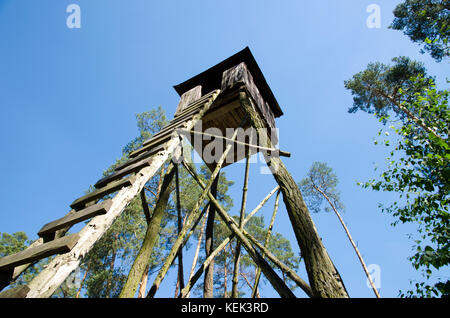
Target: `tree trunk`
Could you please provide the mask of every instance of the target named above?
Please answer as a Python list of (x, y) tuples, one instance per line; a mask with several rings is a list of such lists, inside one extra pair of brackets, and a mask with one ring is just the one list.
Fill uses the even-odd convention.
[[(333, 298), (348, 297), (347, 292), (340, 276), (324, 247), (315, 227), (297, 184), (287, 170), (280, 158), (275, 156), (265, 156), (265, 159), (276, 181), (279, 185), (283, 195), (283, 199), (299, 246), (305, 262), (305, 265), (311, 287), (316, 297), (328, 297)], [(239, 96), (242, 106), (248, 115), (252, 125), (257, 131), (259, 143), (263, 146), (273, 148), (267, 133), (265, 125), (253, 106), (245, 89), (241, 89)]]
[(83, 285), (87, 277), (87, 275), (90, 269), (91, 263), (91, 261), (89, 261), (87, 265), (87, 268), (80, 283), (80, 286), (76, 294), (75, 298), (79, 298)]
[(392, 103), (402, 112), (414, 122), (427, 132), (444, 142), (446, 142), (443, 138), (436, 133), (432, 128), (428, 127), (422, 119), (418, 117), (414, 114), (406, 107), (400, 103), (392, 96), (378, 89), (372, 89), (377, 93), (378, 93), (387, 99)]
[[(269, 242), (270, 238), (278, 208), (279, 202), (280, 191), (278, 191), (276, 196), (274, 209), (265, 239), (264, 245), (267, 249)], [(255, 299), (258, 290), (258, 286), (260, 279), (261, 274), (261, 270), (258, 266), (255, 275), (255, 282), (253, 287), (251, 297)]]
[[(213, 235), (215, 215), (215, 206), (209, 203), (209, 211), (208, 216), (205, 233), (205, 254), (207, 258), (213, 251)], [(213, 280), (214, 278), (214, 258), (210, 263), (205, 269), (203, 297), (206, 298), (213, 298), (213, 294), (214, 284)], [(220, 172), (219, 172), (213, 183), (211, 187), (211, 192), (214, 197), (218, 196), (217, 195), (217, 188)]]
[(313, 184), (313, 187), (326, 199), (334, 211), (338, 218), (345, 231), (348, 238), (352, 246), (356, 253), (359, 260), (368, 279), (376, 297), (380, 299), (380, 296), (373, 282), (365, 263), (354, 241), (353, 240), (347, 227), (339, 212), (337, 210), (335, 206), (331, 201), (327, 195), (318, 187)]
[[(180, 197), (179, 173), (178, 169), (178, 165), (175, 166), (176, 189), (176, 196), (177, 204), (176, 202), (177, 210), (177, 219), (178, 231), (178, 235), (181, 233), (183, 225), (184, 225), (182, 221), (182, 215)], [(175, 296), (176, 297), (178, 293), (178, 290), (182, 290), (184, 288), (184, 284), (183, 261), (183, 251), (182, 253), (183, 248), (181, 246), (178, 252), (178, 281)]]
[[(193, 208), (187, 220), (186, 225), (181, 232), (174, 243), (165, 261), (163, 266), (154, 281), (154, 282), (147, 295), (147, 298), (155, 297), (154, 296), (166, 274), (174, 259), (175, 258), (179, 248), (183, 245), (185, 241), (195, 229), (196, 223), (193, 227), (188, 235), (188, 228), (195, 223), (201, 219), (200, 207), (210, 192), (211, 187), (219, 173), (222, 166), (225, 161), (226, 157), (231, 149), (231, 145), (228, 144), (217, 163), (215, 168), (211, 175), (210, 179), (204, 189)], [(248, 117), (244, 117), (239, 126), (240, 127), (244, 124)], [(238, 131), (237, 129), (233, 135), (231, 139), (236, 139)]]
[(108, 277), (105, 294), (105, 298), (110, 298), (111, 289), (112, 285), (113, 275), (114, 277), (114, 271), (116, 256), (116, 243), (119, 237), (120, 232), (119, 234), (118, 232), (116, 233), (115, 233), (113, 242), (112, 247), (112, 253), (111, 260), (109, 265), (110, 269), (110, 273)]
[(148, 267), (148, 263), (155, 243), (157, 239), (159, 232), (162, 218), (166, 209), (170, 195), (174, 188), (171, 184), (175, 171), (173, 163), (170, 163), (169, 167), (163, 181), (162, 188), (145, 235), (145, 237), (140, 250), (131, 268), (126, 282), (121, 291), (120, 298), (130, 298), (134, 297), (139, 283)]
[(227, 259), (225, 256), (224, 265), (224, 291), (223, 298), (228, 298), (227, 289), (227, 277), (228, 273), (227, 270)]
[(138, 294), (137, 298), (143, 298), (145, 297), (145, 293), (148, 280), (149, 273), (150, 267), (149, 269), (149, 264), (147, 264), (146, 268), (144, 271), (139, 287)]
[[(248, 184), (250, 157), (250, 152), (248, 151), (246, 155), (246, 161), (244, 177), (243, 189), (241, 205), (240, 214), (239, 227), (242, 232), (244, 225), (243, 221), (245, 217), (245, 213), (247, 196)], [(239, 277), (240, 263), (241, 245), (239, 240), (236, 245), (236, 249), (234, 261), (234, 267), (232, 283), (232, 293), (231, 298), (238, 298), (238, 287)], [(251, 144), (252, 140), (250, 139), (249, 143)]]
[[(192, 278), (193, 277), (195, 268), (197, 263), (200, 250), (202, 241), (203, 235), (205, 229), (207, 217), (208, 213), (209, 215), (209, 210), (210, 204), (208, 204), (207, 210), (202, 224), (201, 229), (198, 240), (198, 242), (194, 256), (192, 264), (188, 281), (190, 281)], [(185, 297), (188, 298), (190, 297), (190, 290)]]

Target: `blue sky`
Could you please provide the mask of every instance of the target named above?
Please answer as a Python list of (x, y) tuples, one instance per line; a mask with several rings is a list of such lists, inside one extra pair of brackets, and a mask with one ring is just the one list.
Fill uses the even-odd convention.
[[(371, 192), (360, 188), (355, 183), (373, 178), (375, 163), (382, 165), (386, 154), (382, 147), (373, 145), (373, 140), (381, 126), (374, 118), (364, 113), (348, 114), (353, 99), (343, 85), (344, 81), (373, 61), (389, 62), (392, 57), (406, 55), (424, 62), (430, 74), (435, 75), (442, 86), (449, 71), (448, 63), (436, 63), (427, 55), (419, 54), (419, 47), (401, 33), (387, 28), (392, 20), (392, 9), (401, 1), (373, 0), (269, 1), (265, 0), (225, 1), (64, 0), (52, 1), (0, 0), (0, 144), (3, 181), (0, 186), (0, 232), (24, 231), (33, 239), (42, 225), (66, 214), (70, 203), (101, 177), (102, 172), (120, 156), (122, 147), (137, 134), (135, 114), (161, 105), (171, 117), (179, 100), (173, 87), (249, 45), (285, 115), (276, 121), (280, 131), (280, 148), (293, 154), (283, 160), (296, 180), (303, 178), (313, 161), (325, 161), (334, 169), (340, 180), (340, 188), (346, 209), (343, 216), (367, 264), (378, 264), (381, 269), (381, 296), (396, 297), (399, 289), (409, 289), (409, 280), (420, 278), (408, 261), (412, 244), (406, 235), (415, 231), (412, 225), (389, 226), (393, 219), (379, 210), (377, 202), (390, 202), (396, 195)], [(354, 297), (373, 297), (372, 291), (366, 287), (364, 273), (335, 215), (323, 213), (313, 215), (314, 222), (332, 259), (342, 276), (350, 295)], [(254, 206), (276, 185), (271, 175), (260, 175), (255, 165), (250, 176), (249, 208)], [(230, 191), (239, 207), (243, 165), (237, 164), (226, 168), (227, 176), (237, 182)], [(81, 5), (82, 29), (68, 29), (66, 7), (72, 3)], [(275, 229), (290, 239), (294, 248), (298, 247), (282, 205)], [(381, 29), (368, 29), (366, 7), (373, 3), (381, 7)], [(167, 281), (157, 296), (172, 296), (173, 285)], [(269, 221), (273, 200), (263, 212)], [(267, 290), (265, 296), (277, 296), (273, 291)]]

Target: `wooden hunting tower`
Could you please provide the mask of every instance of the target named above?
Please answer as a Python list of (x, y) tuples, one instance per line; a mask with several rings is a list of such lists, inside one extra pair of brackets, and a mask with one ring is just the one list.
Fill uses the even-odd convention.
[[(273, 147), (279, 142), (276, 132), (275, 118), (282, 116), (283, 112), (248, 47), (236, 54), (203, 72), (174, 87), (181, 98), (172, 120), (157, 133), (143, 143), (142, 147), (128, 154), (128, 160), (115, 168), (112, 173), (96, 182), (95, 190), (73, 201), (70, 205), (71, 211), (64, 217), (44, 225), (38, 232), (40, 238), (23, 251), (0, 259), (0, 290), (17, 279), (25, 269), (38, 260), (59, 253), (28, 285), (0, 293), (0, 297), (50, 297), (65, 280), (79, 265), (81, 260), (112, 225), (115, 220), (135, 197), (140, 195), (147, 224), (147, 235), (156, 235), (161, 225), (161, 213), (166, 213), (167, 201), (173, 188), (169, 186), (175, 175), (178, 218), (178, 231), (176, 239), (146, 297), (153, 297), (174, 260), (178, 256), (178, 266), (179, 297), (189, 297), (189, 291), (205, 270), (205, 280), (209, 264), (214, 258), (232, 239), (236, 239), (245, 250), (281, 297), (295, 297), (292, 291), (269, 264), (274, 264), (310, 297), (348, 297), (347, 293), (338, 273), (322, 244), (296, 182), (289, 173), (280, 158), (289, 154)], [(276, 193), (273, 221), (278, 207), (278, 200), (281, 194), (304, 261), (310, 286), (244, 229), (245, 223)], [(208, 224), (213, 228), (215, 213), (228, 227), (232, 234), (213, 251), (205, 247), (206, 259), (194, 275), (184, 280), (182, 262), (182, 250), (202, 218), (208, 216)], [(246, 157), (244, 184), (239, 222), (235, 221), (216, 199), (216, 190), (221, 168)], [(250, 213), (246, 213), (246, 202), (250, 155), (259, 151), (265, 154), (264, 158), (278, 185)], [(181, 222), (181, 205), (179, 192), (178, 171), (180, 164), (197, 182), (203, 190), (192, 210), (186, 213), (185, 221)], [(182, 140), (187, 137), (194, 141), (193, 146), (211, 170), (211, 178), (205, 184), (198, 176), (192, 166), (184, 160), (181, 146)], [(120, 297), (134, 297), (138, 282), (132, 277), (141, 279), (146, 266), (137, 265), (137, 258), (149, 260), (153, 246), (147, 247), (144, 252), (141, 248), (121, 293)], [(164, 172), (160, 194), (156, 201), (154, 211), (150, 213), (146, 199), (146, 185), (159, 171)], [(206, 160), (204, 151), (213, 140), (223, 146), (213, 162)], [(235, 269), (233, 276), (233, 295), (237, 295), (235, 279), (239, 270), (240, 249), (236, 248)], [(90, 220), (78, 233), (66, 235), (72, 225)], [(252, 134), (239, 141), (238, 128), (245, 130), (252, 128)], [(207, 224), (205, 235), (206, 239), (214, 237)], [(195, 136), (201, 136), (200, 143), (195, 142)], [(258, 285), (255, 278), (253, 297)], [(167, 170), (159, 169), (168, 163)], [(228, 130), (233, 132), (230, 137)]]
[[(240, 127), (246, 130), (251, 126), (249, 121), (240, 124), (246, 115), (240, 106), (238, 91), (238, 86), (245, 86), (255, 102), (254, 106), (263, 119), (267, 128), (271, 132), (272, 143), (277, 145), (277, 140), (275, 118), (284, 115), (273, 93), (267, 83), (249, 48), (246, 48), (216, 65), (178, 85), (174, 86), (181, 99), (175, 113), (176, 117), (187, 112), (194, 110), (196, 106), (187, 106), (216, 90), (221, 90), (221, 96), (211, 106), (202, 119), (201, 131), (202, 133), (211, 128), (221, 130), (221, 136), (226, 136), (226, 129), (232, 130)], [(234, 156), (234, 160), (226, 160), (224, 166), (245, 158), (246, 147), (241, 147), (240, 151), (234, 148), (230, 151), (230, 156)], [(210, 140), (203, 140), (202, 150), (196, 149), (201, 155), (205, 146)], [(193, 133), (192, 139), (196, 138)]]

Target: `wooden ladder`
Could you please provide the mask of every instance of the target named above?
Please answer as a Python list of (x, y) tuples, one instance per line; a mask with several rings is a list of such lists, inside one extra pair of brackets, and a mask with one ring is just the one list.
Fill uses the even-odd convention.
[[(15, 281), (22, 272), (36, 261), (58, 254), (28, 285), (19, 286), (0, 293), (0, 298), (25, 297), (29, 298), (50, 297), (64, 281), (79, 265), (81, 260), (91, 249), (113, 223), (135, 196), (139, 195), (145, 185), (155, 174), (180, 144), (180, 137), (176, 129), (191, 130), (209, 109), (219, 95), (220, 90), (215, 90), (191, 102), (183, 104), (183, 95), (174, 119), (151, 138), (143, 143), (141, 148), (130, 153), (129, 160), (115, 168), (113, 173), (99, 180), (95, 185), (95, 190), (75, 200), (70, 204), (71, 210), (66, 216), (46, 224), (38, 232), (39, 239), (23, 251), (0, 258), (0, 290)], [(69, 229), (74, 225), (87, 220), (91, 220), (77, 233), (66, 235)], [(104, 198), (110, 194), (114, 194), (112, 198)]]

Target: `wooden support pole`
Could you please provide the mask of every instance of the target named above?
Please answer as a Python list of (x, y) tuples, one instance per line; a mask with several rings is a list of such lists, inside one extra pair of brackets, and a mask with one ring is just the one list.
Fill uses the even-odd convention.
[[(32, 265), (35, 263), (33, 262), (14, 267), (11, 277), (11, 275), (2, 276), (0, 273), (0, 291), (7, 286), (11, 284), (25, 271)], [(65, 227), (57, 230), (54, 234), (54, 240), (63, 237), (70, 229), (73, 225), (69, 225)], [(28, 245), (27, 250), (44, 244), (44, 238), (40, 238)], [(78, 212), (73, 209), (67, 213), (64, 217), (70, 217), (76, 214)], [(95, 201), (87, 205), (88, 206), (92, 205), (98, 202)]]
[[(215, 205), (209, 204), (209, 210), (207, 222), (205, 232), (205, 253), (206, 257), (209, 257), (213, 251), (214, 237), (214, 232), (215, 210), (216, 210)], [(213, 298), (214, 282), (214, 258), (212, 258), (209, 264), (205, 269), (204, 283), (203, 286), (203, 298)], [(215, 179), (211, 188), (211, 192), (214, 197), (218, 196), (217, 195), (217, 188), (220, 175), (220, 171)]]
[[(50, 297), (54, 292), (64, 281), (79, 265), (82, 258), (90, 251), (92, 247), (103, 235), (108, 230), (115, 220), (132, 200), (144, 187), (146, 183), (158, 170), (180, 144), (180, 140), (177, 136), (172, 138), (165, 144), (164, 149), (153, 155), (154, 157), (150, 166), (144, 168), (136, 173), (136, 178), (130, 186), (120, 189), (113, 199), (112, 205), (108, 213), (104, 215), (97, 216), (90, 221), (79, 233), (80, 239), (71, 252), (54, 258), (43, 271), (32, 280), (28, 286), (31, 288), (26, 297)], [(211, 98), (206, 102), (200, 112), (191, 118), (186, 120), (185, 127), (190, 130), (202, 117), (209, 109), (212, 104), (219, 94), (221, 90), (216, 90), (211, 94)]]
[[(178, 165), (179, 164), (175, 165), (176, 189), (176, 197), (177, 215), (178, 235), (180, 235), (183, 226), (182, 221), (182, 215), (180, 198), (180, 194), (179, 173)], [(178, 252), (178, 280), (179, 288), (181, 291), (184, 287), (184, 283), (183, 262), (183, 255), (182, 248), (181, 246)]]
[[(203, 217), (203, 222), (201, 227), (197, 245), (193, 259), (191, 267), (189, 276), (188, 281), (190, 281), (194, 275), (194, 271), (197, 263), (200, 250), (202, 242), (204, 231), (206, 226), (207, 216), (209, 212), (210, 204), (209, 202), (205, 208), (207, 209), (205, 215), (204, 219)], [(186, 295), (186, 299), (190, 297), (190, 292), (189, 291)], [(181, 296), (181, 291), (180, 293), (180, 298)]]
[[(144, 240), (130, 270), (126, 281), (119, 296), (121, 298), (132, 298), (134, 297), (140, 281), (145, 271), (148, 267), (148, 263), (155, 244), (157, 240), (163, 216), (166, 210), (170, 195), (174, 188), (172, 184), (172, 180), (175, 173), (175, 165), (171, 162), (163, 179), (161, 190), (152, 215), (149, 220)], [(142, 205), (147, 204), (143, 200)], [(141, 194), (145, 191), (142, 189)]]
[[(276, 291), (278, 292), (281, 297), (286, 298), (295, 298), (295, 296), (285, 283), (265, 260), (253, 246), (242, 231), (239, 229), (239, 225), (230, 217), (226, 211), (220, 204), (212, 195), (208, 190), (208, 196), (211, 203), (215, 205), (218, 213), (221, 218), (230, 230), (233, 233), (237, 236), (244, 246), (250, 256), (256, 264), (261, 267), (263, 272)], [(202, 188), (206, 190), (206, 186), (204, 184), (198, 176), (194, 174), (193, 177), (199, 184)]]
[(194, 134), (199, 135), (215, 138), (222, 139), (228, 142), (232, 142), (238, 145), (242, 145), (248, 147), (252, 150), (256, 150), (265, 151), (269, 153), (271, 153), (271, 155), (276, 156), (291, 157), (291, 153), (289, 152), (278, 149), (272, 147), (272, 148), (262, 146), (250, 143), (240, 142), (242, 141), (236, 140), (232, 141), (232, 140), (226, 137), (218, 135), (216, 135), (204, 132), (195, 131), (191, 131), (184, 129), (179, 128), (178, 131), (179, 132), (186, 135)]
[(39, 273), (29, 284), (30, 291), (27, 295), (28, 298), (46, 297), (50, 297), (66, 278), (78, 267), (81, 260), (103, 234), (107, 231), (114, 221), (131, 201), (134, 197), (138, 195), (147, 182), (158, 170), (161, 166), (168, 158), (169, 154), (173, 152), (179, 143), (179, 138), (173, 138), (168, 144), (166, 150), (156, 154), (150, 166), (144, 168), (137, 173), (134, 183), (130, 186), (122, 189), (116, 194), (112, 200), (112, 205), (108, 213), (94, 218), (79, 232), (80, 239), (71, 252), (66, 254), (55, 257), (44, 270)]
[(0, 271), (9, 270), (13, 270), (17, 266), (33, 262), (47, 257), (52, 255), (69, 252), (73, 248), (77, 242), (79, 238), (78, 234), (72, 234), (37, 246), (33, 248), (26, 249), (14, 254), (9, 255), (2, 258), (0, 258)]
[[(220, 253), (235, 236), (233, 232), (230, 236), (220, 243), (216, 249), (208, 256), (200, 267), (195, 273), (194, 275), (191, 275), (189, 280), (186, 285), (184, 290), (181, 291), (180, 297), (184, 298), (189, 296), (190, 291), (194, 285), (201, 276), (206, 268), (214, 258), (214, 257)], [(279, 188), (278, 186), (273, 190), (272, 190), (244, 220), (244, 226), (251, 218), (255, 214), (262, 208), (267, 201)], [(192, 171), (185, 161), (183, 161), (183, 164), (190, 174), (194, 177), (194, 175)]]
[[(243, 223), (245, 216), (246, 203), (247, 199), (248, 185), (250, 158), (250, 150), (247, 151), (246, 160), (244, 178), (244, 182), (242, 194), (241, 209), (240, 208), (239, 228), (242, 232), (244, 225)], [(238, 298), (238, 288), (240, 264), (241, 244), (238, 240), (236, 243), (236, 248), (234, 262), (234, 268), (232, 282), (232, 291), (231, 298)]]
[[(279, 201), (280, 191), (278, 191), (276, 196), (274, 209), (266, 235), (264, 245), (267, 249), (275, 219), (278, 209)], [(251, 298), (255, 298), (256, 296), (260, 278), (261, 274), (261, 270), (258, 266), (255, 275), (255, 281), (252, 290)]]
[[(318, 234), (307, 207), (303, 199), (297, 184), (288, 171), (279, 157), (273, 156), (265, 156), (265, 159), (276, 181), (280, 186), (286, 208), (299, 246), (303, 257), (310, 284), (315, 296), (329, 298), (349, 297), (340, 275), (331, 260)], [(251, 124), (256, 129), (259, 141), (264, 147), (272, 148), (272, 144), (266, 130), (266, 126), (256, 111), (252, 101), (245, 87), (241, 87), (239, 94), (239, 98), (244, 111), (249, 116)]]
[[(185, 226), (180, 233), (177, 239), (174, 243), (171, 250), (168, 255), (163, 266), (162, 267), (154, 281), (153, 285), (147, 295), (148, 298), (153, 297), (158, 289), (160, 285), (172, 263), (180, 247), (183, 243), (189, 227), (194, 221), (194, 220), (199, 219), (199, 213), (200, 207), (203, 202), (207, 197), (212, 185), (220, 170), (228, 154), (232, 147), (229, 143), (218, 161), (215, 169), (212, 173), (209, 181), (193, 208), (186, 222)], [(236, 130), (232, 138), (233, 140), (237, 137), (238, 130)], [(246, 118), (244, 118), (239, 126), (242, 126), (246, 120)]]

